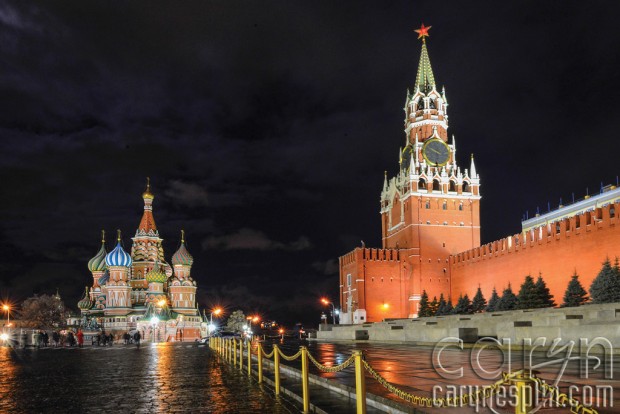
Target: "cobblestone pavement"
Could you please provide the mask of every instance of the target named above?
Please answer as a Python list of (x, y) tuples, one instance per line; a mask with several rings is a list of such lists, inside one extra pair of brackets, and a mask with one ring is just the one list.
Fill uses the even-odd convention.
[(298, 412), (288, 401), (278, 398), (228, 365), (219, 363), (207, 347), (194, 344), (157, 344), (143, 343), (139, 350), (134, 346), (117, 345), (110, 347), (15, 349), (0, 346), (0, 412), (5, 413), (197, 413), (275, 413), (280, 414)]

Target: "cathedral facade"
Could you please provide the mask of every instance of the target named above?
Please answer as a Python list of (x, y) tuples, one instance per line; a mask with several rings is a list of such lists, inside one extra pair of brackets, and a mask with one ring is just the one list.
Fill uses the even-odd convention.
[(426, 43), (429, 28), (423, 26), (418, 32), (422, 41), (420, 60), (413, 90), (407, 91), (404, 122), (405, 142), (399, 153), (399, 169), (394, 177), (385, 176), (380, 198), (380, 215), (382, 223), (382, 248), (357, 248), (339, 258), (341, 318), (343, 324), (373, 322), (389, 318), (416, 318), (423, 290), (432, 298), (442, 295), (455, 301), (462, 293), (473, 297), (479, 285), (488, 299), (495, 287), (499, 293), (510, 283), (516, 291), (527, 275), (542, 275), (556, 300), (560, 304), (568, 282), (575, 271), (579, 274), (582, 284), (588, 288), (607, 256), (612, 259), (620, 253), (620, 222), (616, 225), (620, 202), (620, 189), (610, 186), (601, 189), (601, 194), (522, 222), (522, 233), (480, 246), (480, 219), (481, 183), (472, 154), (465, 166), (458, 165), (456, 141), (448, 133), (448, 103), (444, 89), (438, 89), (431, 66)]
[(102, 234), (101, 249), (88, 263), (88, 268), (92, 275), (92, 286), (86, 288), (84, 296), (78, 303), (85, 323), (101, 326), (108, 332), (125, 332), (139, 330), (144, 338), (159, 341), (192, 340), (201, 337), (201, 330), (204, 324), (198, 310), (196, 300), (197, 283), (191, 276), (193, 258), (186, 248), (184, 231), (181, 230), (180, 248), (172, 255), (171, 266), (165, 259), (162, 243), (153, 215), (153, 198), (148, 181), (146, 190), (142, 195), (144, 206), (142, 218), (133, 238), (130, 253), (126, 252), (122, 245), (120, 230), (118, 231), (116, 245), (110, 252), (106, 252), (105, 239)]

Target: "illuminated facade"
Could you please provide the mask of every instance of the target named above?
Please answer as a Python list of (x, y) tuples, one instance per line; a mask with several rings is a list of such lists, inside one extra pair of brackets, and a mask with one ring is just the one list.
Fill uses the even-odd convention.
[(510, 283), (517, 290), (526, 275), (543, 276), (556, 301), (560, 302), (572, 274), (577, 271), (584, 286), (589, 286), (607, 257), (612, 258), (619, 254), (620, 234), (616, 212), (620, 206), (620, 192), (612, 186), (600, 195), (523, 222), (523, 233), (480, 246), (480, 218), (481, 182), (472, 155), (466, 168), (458, 165), (456, 142), (448, 133), (448, 105), (445, 90), (437, 88), (425, 41), (429, 30), (423, 26), (418, 32), (422, 41), (420, 59), (413, 92), (407, 91), (404, 122), (405, 142), (399, 153), (399, 167), (397, 175), (389, 179), (386, 174), (380, 198), (380, 210), (382, 225), (382, 247), (377, 249), (361, 247), (339, 257), (341, 318), (342, 324), (380, 321), (386, 318), (416, 318), (422, 292), (426, 291), (431, 299), (443, 295), (454, 300), (464, 293), (473, 297), (479, 285), (488, 299), (494, 287), (500, 292)]
[(144, 212), (132, 242), (131, 252), (127, 253), (122, 246), (120, 230), (118, 234), (116, 247), (107, 253), (103, 236), (100, 251), (87, 263), (93, 278), (92, 287), (87, 287), (84, 297), (77, 303), (85, 320), (94, 320), (108, 331), (123, 331), (140, 330), (145, 338), (155, 337), (158, 341), (192, 340), (201, 336), (200, 328), (204, 328), (196, 303), (196, 282), (191, 276), (193, 259), (186, 247), (184, 231), (181, 231), (180, 246), (171, 259), (172, 266), (166, 262), (162, 245), (153, 215), (153, 205), (154, 197), (147, 182), (147, 189), (142, 195), (144, 203)]

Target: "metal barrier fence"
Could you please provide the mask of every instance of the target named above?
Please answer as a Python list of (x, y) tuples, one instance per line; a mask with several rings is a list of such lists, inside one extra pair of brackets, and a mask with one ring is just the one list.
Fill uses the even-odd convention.
[[(274, 344), (271, 352), (266, 353), (259, 342), (256, 349), (257, 369), (257, 378), (259, 383), (263, 383), (263, 358), (274, 359), (274, 372), (275, 394), (279, 395), (281, 386), (280, 371), (280, 358), (291, 361), (301, 358), (301, 375), (303, 412), (308, 413), (310, 409), (309, 380), (308, 360), (321, 371), (335, 373), (354, 365), (355, 369), (356, 414), (366, 414), (366, 395), (365, 372), (390, 392), (404, 401), (417, 406), (431, 408), (452, 408), (463, 407), (473, 403), (479, 403), (497, 394), (504, 384), (513, 384), (516, 390), (515, 414), (528, 414), (532, 408), (531, 400), (525, 397), (531, 394), (531, 385), (535, 386), (553, 403), (561, 407), (567, 407), (571, 413), (584, 414), (599, 414), (595, 409), (583, 405), (576, 400), (561, 392), (558, 387), (546, 383), (529, 372), (522, 370), (503, 374), (501, 379), (492, 384), (478, 388), (475, 392), (447, 398), (433, 398), (411, 394), (398, 388), (384, 379), (364, 358), (363, 351), (355, 350), (347, 360), (336, 366), (323, 365), (311, 355), (303, 345), (295, 355), (287, 356)], [(242, 370), (244, 369), (244, 349), (248, 350), (246, 365), (248, 377), (252, 375), (252, 347), (250, 342), (239, 339), (214, 337), (210, 339), (209, 346), (228, 362)]]

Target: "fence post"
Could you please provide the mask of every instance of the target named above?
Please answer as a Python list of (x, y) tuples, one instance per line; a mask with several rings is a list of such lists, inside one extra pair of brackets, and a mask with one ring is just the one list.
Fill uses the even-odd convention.
[(280, 369), (279, 364), (280, 358), (279, 353), (279, 349), (277, 345), (273, 345), (274, 357), (274, 370), (275, 390), (275, 394), (279, 396), (280, 390)]
[(516, 396), (517, 398), (515, 406), (515, 414), (527, 414), (531, 411), (533, 400), (532, 402), (533, 395), (531, 385), (532, 381), (531, 378), (530, 373), (524, 370), (520, 373), (513, 379), (510, 381), (516, 386)]
[(249, 340), (247, 343), (247, 348), (248, 352), (247, 357), (247, 362), (248, 378), (252, 377), (251, 376), (251, 343)]
[(239, 368), (242, 372), (243, 368), (243, 339), (240, 339), (239, 344)]
[(236, 366), (237, 364), (237, 343), (235, 338), (233, 338), (232, 341), (231, 346), (232, 344), (233, 358), (233, 365)]
[(258, 368), (257, 366), (258, 374), (258, 383), (262, 383), (263, 378), (262, 361), (262, 347), (260, 343), (258, 343), (257, 354)]
[(302, 346), (301, 349), (302, 384), (303, 411), (303, 413), (309, 413), (309, 383), (308, 360), (308, 351), (306, 347)]
[(362, 360), (363, 358), (363, 352), (359, 350), (355, 350), (353, 353), (355, 361), (355, 365), (356, 399), (357, 414), (366, 414), (366, 397), (365, 376), (363, 364)]

